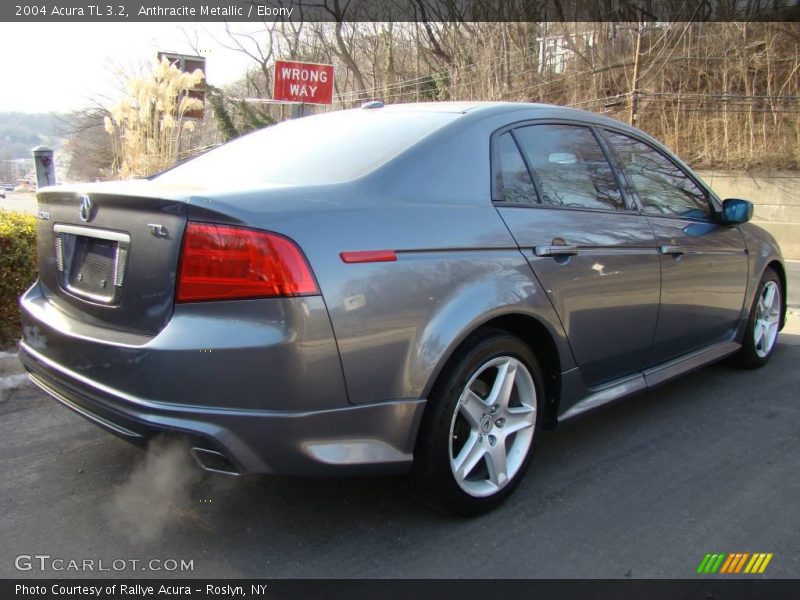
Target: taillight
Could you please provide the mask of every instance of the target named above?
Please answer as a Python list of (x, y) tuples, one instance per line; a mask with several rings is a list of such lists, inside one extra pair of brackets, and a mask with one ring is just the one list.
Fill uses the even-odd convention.
[(319, 293), (310, 268), (299, 248), (290, 240), (277, 234), (237, 227), (205, 223), (189, 222), (185, 230), (181, 253), (176, 298), (176, 302), (191, 302), (215, 300), (295, 296)]

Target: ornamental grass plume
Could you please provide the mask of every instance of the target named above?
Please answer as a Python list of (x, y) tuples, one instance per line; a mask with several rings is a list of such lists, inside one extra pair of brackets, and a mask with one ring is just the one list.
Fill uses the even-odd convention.
[(126, 82), (126, 96), (110, 109), (110, 114), (104, 120), (105, 129), (111, 135), (114, 160), (111, 173), (118, 179), (142, 178), (168, 168), (175, 164), (179, 155), (183, 134), (194, 130), (194, 123), (186, 118), (186, 114), (203, 109), (203, 102), (189, 96), (188, 92), (200, 85), (204, 76), (200, 68), (191, 73), (182, 72), (165, 58), (154, 62), (148, 72), (131, 78)]

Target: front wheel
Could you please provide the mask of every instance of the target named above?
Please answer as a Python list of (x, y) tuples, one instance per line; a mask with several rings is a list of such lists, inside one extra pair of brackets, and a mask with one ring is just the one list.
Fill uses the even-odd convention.
[(767, 363), (775, 348), (780, 327), (782, 304), (782, 289), (779, 277), (772, 269), (768, 269), (764, 274), (758, 288), (751, 310), (741, 350), (734, 357), (734, 363), (738, 366), (745, 368), (757, 368)]
[(419, 433), (412, 478), (419, 495), (430, 504), (447, 512), (466, 516), (484, 513), (494, 508), (512, 493), (525, 471), (530, 460), (533, 443), (539, 428), (543, 395), (541, 371), (534, 355), (521, 340), (505, 332), (488, 330), (467, 341), (442, 374), (430, 397)]

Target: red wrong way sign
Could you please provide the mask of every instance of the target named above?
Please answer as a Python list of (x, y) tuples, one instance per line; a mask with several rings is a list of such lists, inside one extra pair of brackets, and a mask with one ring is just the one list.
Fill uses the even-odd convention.
[(334, 70), (333, 65), (287, 61), (275, 61), (273, 99), (281, 101), (332, 105), (333, 92)]

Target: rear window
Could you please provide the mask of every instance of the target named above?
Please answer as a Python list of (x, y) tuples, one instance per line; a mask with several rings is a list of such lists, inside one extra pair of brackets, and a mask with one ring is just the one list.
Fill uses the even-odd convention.
[(239, 138), (180, 165), (155, 177), (159, 182), (217, 186), (229, 184), (237, 186), (262, 183), (289, 184), (318, 184), (342, 182), (356, 178), (373, 170), (426, 136), (455, 119), (458, 114), (429, 112), (391, 112), (380, 109), (362, 110), (323, 114), (284, 122)]

